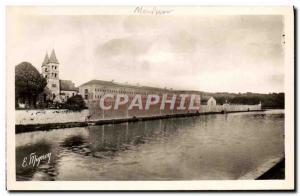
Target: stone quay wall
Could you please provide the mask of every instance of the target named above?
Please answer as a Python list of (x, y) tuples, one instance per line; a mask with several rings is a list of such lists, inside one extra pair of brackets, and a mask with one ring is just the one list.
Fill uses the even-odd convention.
[(40, 109), (38, 110), (16, 110), (16, 125), (40, 124), (58, 123), (79, 122), (84, 122), (89, 114), (89, 110), (83, 110), (79, 112), (72, 111), (65, 109)]
[(261, 105), (233, 105), (226, 104), (222, 105), (217, 105), (213, 106), (201, 105), (200, 110), (198, 111), (190, 111), (186, 110), (180, 111), (160, 111), (159, 109), (155, 109), (147, 111), (143, 111), (135, 110), (129, 111), (125, 108), (117, 110), (111, 110), (105, 111), (98, 109), (88, 109), (80, 111), (80, 112), (63, 109), (31, 110), (16, 110), (16, 125), (27, 125), (44, 124), (59, 123), (82, 122), (89, 122), (105, 120), (123, 119), (145, 117), (150, 117), (170, 115), (180, 114), (197, 113), (201, 114), (210, 113), (236, 112), (251, 111), (257, 111), (261, 110)]

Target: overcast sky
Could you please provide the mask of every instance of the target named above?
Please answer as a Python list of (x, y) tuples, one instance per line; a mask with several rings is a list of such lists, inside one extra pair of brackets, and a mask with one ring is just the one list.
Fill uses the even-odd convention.
[(15, 65), (23, 61), (31, 62), (39, 70), (46, 52), (50, 53), (53, 47), (60, 63), (60, 78), (72, 80), (77, 86), (92, 79), (111, 80), (118, 82), (127, 82), (133, 84), (149, 85), (153, 86), (214, 92), (226, 91), (231, 92), (282, 92), (284, 88), (284, 49), (282, 44), (283, 24), (283, 17), (279, 16), (178, 16), (171, 15), (167, 16), (117, 16), (22, 16), (12, 27), (18, 34), (10, 42), (14, 48), (12, 56)]

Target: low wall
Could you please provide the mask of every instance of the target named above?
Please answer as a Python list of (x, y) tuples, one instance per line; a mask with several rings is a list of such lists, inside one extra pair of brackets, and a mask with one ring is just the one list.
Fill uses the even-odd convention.
[(199, 112), (201, 113), (218, 112), (227, 112), (244, 111), (252, 111), (261, 110), (261, 105), (220, 105), (212, 106), (202, 105)]
[(40, 124), (57, 123), (78, 122), (84, 122), (89, 114), (89, 110), (83, 110), (79, 112), (76, 112), (64, 109), (50, 109), (46, 110), (16, 110), (16, 124), (24, 124), (22, 125), (31, 124)]
[[(16, 110), (16, 125), (26, 125), (58, 123), (80, 122), (93, 121), (107, 120), (118, 119), (124, 119), (136, 117), (153, 117), (169, 115), (181, 114), (192, 113), (196, 113), (197, 111), (163, 111), (157, 110), (154, 111), (150, 110), (146, 111), (134, 110), (130, 111), (119, 109), (121, 110), (109, 111), (102, 111), (98, 109), (95, 111), (91, 109), (89, 110), (82, 110), (81, 112), (77, 112), (64, 109), (51, 109), (47, 110)], [(261, 105), (222, 105), (210, 106), (202, 105), (198, 113), (216, 113), (227, 112), (250, 111), (254, 111), (261, 110)]]

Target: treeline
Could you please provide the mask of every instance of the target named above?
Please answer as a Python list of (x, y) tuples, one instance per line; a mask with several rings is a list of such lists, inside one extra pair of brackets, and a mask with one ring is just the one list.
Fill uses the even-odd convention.
[(284, 107), (284, 93), (271, 93), (267, 94), (253, 93), (247, 92), (249, 93), (203, 93), (202, 97), (206, 98), (211, 96), (215, 98), (217, 102), (217, 104), (223, 104), (227, 102), (227, 103), (234, 104), (246, 104), (253, 105), (258, 104), (261, 102), (263, 108), (274, 108), (283, 109)]

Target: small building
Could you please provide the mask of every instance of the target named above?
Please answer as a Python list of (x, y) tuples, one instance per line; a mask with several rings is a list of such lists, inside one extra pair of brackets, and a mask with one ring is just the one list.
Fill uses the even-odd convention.
[(207, 105), (210, 106), (216, 106), (217, 105), (216, 100), (212, 97), (210, 97), (207, 102)]
[(63, 102), (67, 101), (67, 99), (78, 94), (78, 88), (76, 88), (74, 83), (70, 80), (59, 80), (60, 84), (60, 96), (61, 102)]

